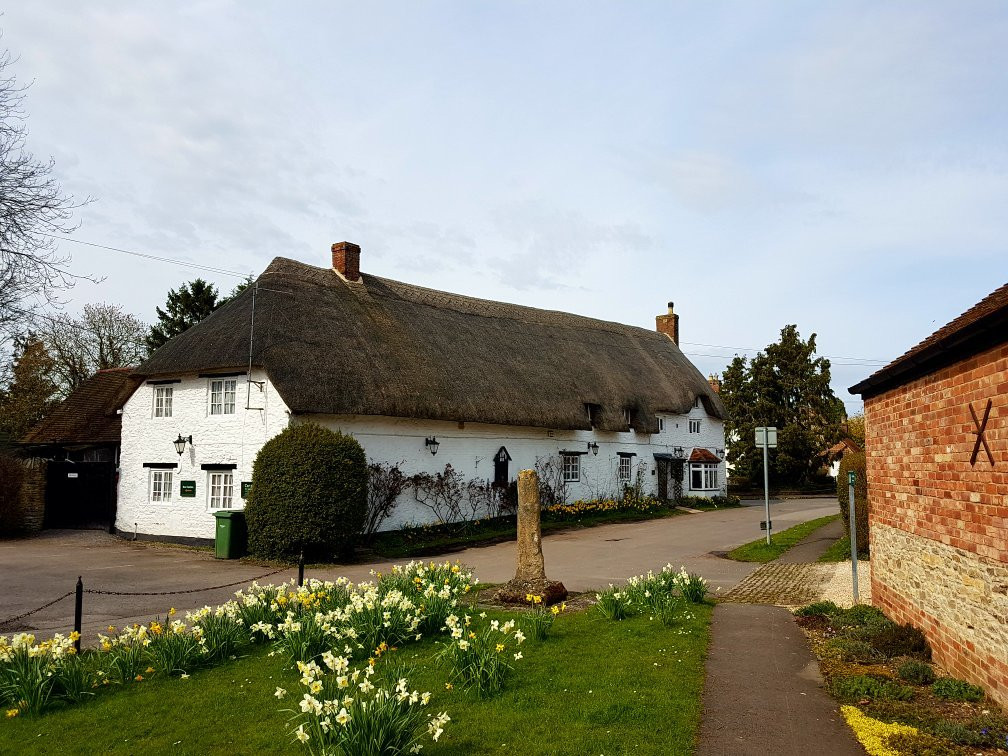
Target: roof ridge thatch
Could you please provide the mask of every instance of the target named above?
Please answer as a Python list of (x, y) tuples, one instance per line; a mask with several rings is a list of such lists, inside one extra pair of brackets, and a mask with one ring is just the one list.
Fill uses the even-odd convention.
[(257, 296), (251, 364), (264, 368), (291, 410), (299, 413), (368, 414), (556, 428), (589, 428), (585, 402), (601, 405), (594, 426), (604, 430), (626, 430), (623, 410), (632, 409), (632, 425), (640, 431), (657, 431), (656, 411), (686, 412), (700, 396), (711, 415), (723, 417), (723, 405), (708, 383), (670, 339), (657, 331), (571, 314), (440, 291), (363, 273), (359, 282), (346, 282), (336, 272), (277, 256), (249, 289), (161, 348), (138, 370), (145, 375), (195, 372), (248, 365), (252, 291)]

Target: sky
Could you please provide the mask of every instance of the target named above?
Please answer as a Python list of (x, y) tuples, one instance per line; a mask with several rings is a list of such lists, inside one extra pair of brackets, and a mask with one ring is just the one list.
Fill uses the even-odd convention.
[(1002, 2), (396, 2), (14, 2), (1, 15), (2, 43), (18, 58), (9, 72), (31, 86), (26, 101), (32, 151), (55, 160), (57, 175), (68, 193), (93, 200), (78, 212), (79, 228), (59, 249), (72, 257), (71, 271), (101, 282), (82, 281), (63, 297), (70, 316), (90, 302), (114, 302), (149, 323), (170, 289), (201, 274), (227, 293), (240, 279), (88, 246), (85, 242), (246, 274), (261, 272), (276, 255), (328, 267), (333, 241), (360, 243), (362, 271), (424, 286), (653, 328), (671, 300), (680, 316), (681, 347), (704, 374), (722, 371), (734, 354), (754, 354), (793, 322), (832, 362), (833, 387), (852, 413), (861, 406), (846, 390), (1008, 281), (1008, 6)]

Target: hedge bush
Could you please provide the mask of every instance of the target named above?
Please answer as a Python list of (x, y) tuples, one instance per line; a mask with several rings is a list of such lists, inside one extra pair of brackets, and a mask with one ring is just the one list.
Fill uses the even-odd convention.
[(848, 475), (850, 471), (856, 472), (855, 495), (855, 509), (857, 536), (857, 549), (859, 555), (869, 555), (869, 536), (866, 468), (865, 453), (848, 451), (842, 457), (836, 481), (840, 512), (844, 525), (845, 534), (850, 537)]
[(364, 525), (367, 506), (368, 467), (364, 451), (356, 439), (314, 424), (291, 425), (266, 443), (259, 452), (254, 463), (251, 488), (245, 509), (250, 554), (261, 558), (294, 560), (303, 548), (306, 559), (328, 560), (348, 554)]
[(24, 520), (20, 497), (25, 471), (21, 460), (9, 454), (0, 453), (0, 536), (7, 536), (19, 534), (23, 530)]

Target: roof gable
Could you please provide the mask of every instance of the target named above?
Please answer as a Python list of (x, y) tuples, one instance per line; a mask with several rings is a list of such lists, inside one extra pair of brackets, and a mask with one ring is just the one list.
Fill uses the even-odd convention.
[(251, 364), (263, 367), (293, 413), (381, 415), (557, 428), (590, 428), (586, 403), (601, 407), (592, 424), (602, 430), (626, 430), (624, 411), (629, 409), (636, 430), (657, 432), (656, 411), (686, 413), (699, 395), (713, 416), (723, 417), (723, 405), (708, 383), (670, 339), (661, 333), (586, 317), (451, 294), (364, 274), (359, 283), (349, 283), (332, 271), (277, 257), (258, 279), (258, 290), (251, 287), (200, 323), (163, 345), (138, 371), (145, 375), (172, 374), (248, 366), (253, 293), (256, 301)]

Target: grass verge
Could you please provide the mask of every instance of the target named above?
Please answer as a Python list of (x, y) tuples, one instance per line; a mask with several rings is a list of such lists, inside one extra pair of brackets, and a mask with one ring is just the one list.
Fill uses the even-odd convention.
[(794, 526), (772, 536), (770, 546), (766, 544), (765, 537), (738, 547), (727, 553), (726, 557), (737, 561), (766, 563), (776, 559), (814, 531), (838, 519), (840, 515), (836, 514), (811, 520)]
[[(502, 752), (528, 754), (659, 754), (692, 752), (698, 728), (711, 605), (691, 606), (692, 617), (669, 629), (643, 615), (619, 622), (606, 621), (596, 610), (561, 615), (545, 642), (525, 641), (523, 660), (500, 696), (482, 702), (458, 689), (445, 690), (446, 671), (433, 661), (438, 648), (433, 639), (409, 646), (385, 658), (412, 667), (409, 686), (432, 691), (431, 712), (448, 710), (452, 721), (439, 742), (425, 744), (424, 754), (485, 754)], [(269, 657), (265, 648), (219, 667), (199, 670), (186, 679), (156, 678), (99, 694), (92, 702), (37, 717), (21, 717), (0, 721), (0, 753), (66, 754), (81, 753), (278, 754), (306, 752), (288, 734), (286, 709), (296, 708), (301, 689), (296, 671), (285, 669), (282, 656)], [(278, 685), (290, 692), (281, 702), (272, 695)], [(488, 609), (492, 617), (512, 616)]]

